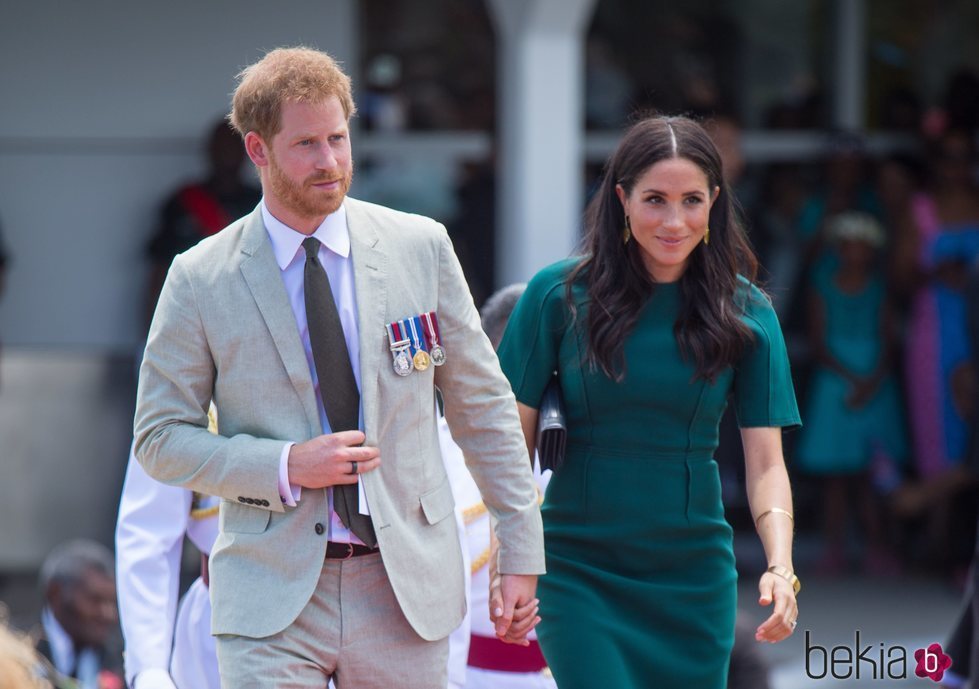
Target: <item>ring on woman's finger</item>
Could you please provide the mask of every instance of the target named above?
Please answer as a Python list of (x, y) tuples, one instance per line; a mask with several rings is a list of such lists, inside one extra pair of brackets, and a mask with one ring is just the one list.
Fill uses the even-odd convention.
[(354, 475), (358, 474), (358, 462), (356, 461), (351, 461), (351, 469), (348, 473), (348, 475)]
[(790, 626), (792, 630), (796, 630), (795, 629), (797, 625), (797, 620), (794, 620), (790, 622)]

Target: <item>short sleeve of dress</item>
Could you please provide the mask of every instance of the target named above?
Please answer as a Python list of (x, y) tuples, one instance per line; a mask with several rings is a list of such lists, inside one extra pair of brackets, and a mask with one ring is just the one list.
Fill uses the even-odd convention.
[(766, 296), (754, 286), (746, 286), (746, 305), (743, 319), (753, 336), (735, 370), (733, 395), (735, 410), (740, 427), (776, 427), (797, 428), (801, 423), (785, 343), (775, 311)]
[(574, 263), (568, 260), (543, 268), (530, 282), (514, 309), (499, 347), (498, 353), (502, 369), (510, 383), (517, 401), (535, 409), (539, 407), (543, 392), (558, 364), (560, 343), (568, 323), (569, 315), (565, 299), (565, 278)]

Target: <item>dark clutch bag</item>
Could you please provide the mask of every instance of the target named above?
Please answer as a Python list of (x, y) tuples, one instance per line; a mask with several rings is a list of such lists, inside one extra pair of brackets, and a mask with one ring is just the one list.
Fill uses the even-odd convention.
[(557, 471), (563, 463), (566, 449), (567, 427), (561, 390), (556, 373), (551, 379), (544, 391), (538, 412), (538, 421), (536, 446), (542, 472), (548, 470)]

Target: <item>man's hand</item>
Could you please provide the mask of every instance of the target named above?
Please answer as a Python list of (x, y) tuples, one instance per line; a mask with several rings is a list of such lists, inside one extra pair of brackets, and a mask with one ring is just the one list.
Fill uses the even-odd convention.
[(288, 472), (290, 484), (313, 489), (337, 485), (356, 483), (359, 475), (376, 469), (380, 463), (379, 452), (377, 448), (363, 446), (365, 435), (360, 431), (344, 431), (336, 433), (322, 435), (291, 447), (288, 459)]
[(490, 591), (490, 619), (495, 625), (497, 635), (503, 642), (528, 646), (527, 634), (541, 621), (537, 615), (539, 608), (539, 600), (535, 598), (537, 575), (502, 575), (492, 572)]

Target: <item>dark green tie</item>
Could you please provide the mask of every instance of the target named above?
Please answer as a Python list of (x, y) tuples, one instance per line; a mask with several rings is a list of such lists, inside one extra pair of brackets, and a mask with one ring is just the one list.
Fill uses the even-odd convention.
[[(307, 255), (304, 271), (304, 294), (309, 336), (322, 399), (332, 432), (358, 430), (360, 398), (343, 330), (327, 274), (318, 259), (320, 241), (312, 236), (302, 242)], [(334, 508), (343, 523), (368, 546), (376, 547), (376, 538), (370, 517), (358, 512), (358, 484), (333, 486)]]

